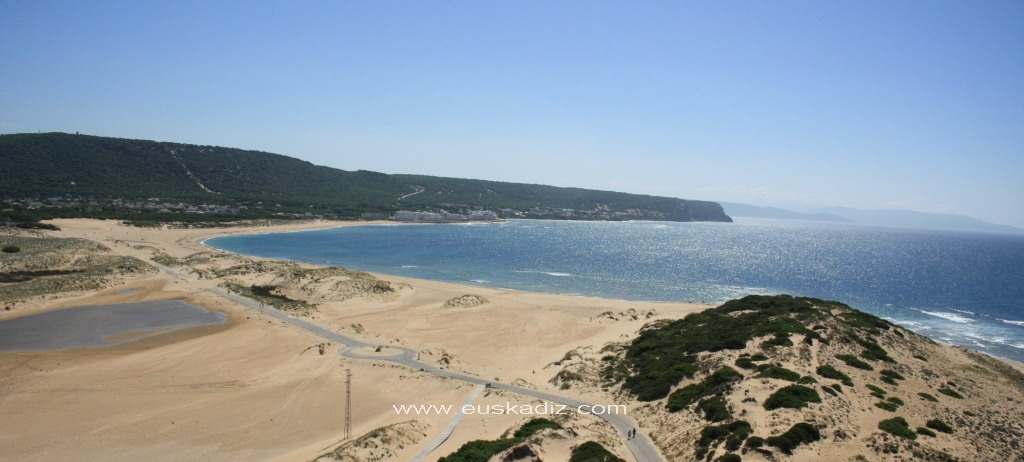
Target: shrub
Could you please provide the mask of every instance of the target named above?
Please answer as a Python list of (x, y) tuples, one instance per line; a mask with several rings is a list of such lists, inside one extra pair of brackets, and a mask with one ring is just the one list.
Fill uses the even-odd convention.
[(808, 402), (821, 403), (821, 398), (815, 390), (802, 385), (789, 385), (778, 390), (766, 399), (763, 405), (766, 410), (773, 410), (779, 408), (790, 408), (799, 409), (807, 406)]
[(724, 367), (719, 369), (701, 381), (695, 384), (691, 384), (677, 390), (670, 395), (666, 404), (667, 408), (670, 412), (676, 412), (685, 408), (702, 398), (716, 393), (720, 388), (725, 387), (735, 381), (742, 379), (743, 375), (731, 368)]
[(836, 391), (842, 393), (844, 393), (841, 386), (838, 384), (832, 384), (831, 387)]
[(719, 462), (742, 462), (742, 457), (734, 453), (728, 453), (719, 457), (716, 461)]
[(954, 432), (953, 428), (939, 419), (933, 419), (926, 422), (926, 427), (945, 433), (950, 434)]
[(762, 347), (769, 349), (773, 348), (777, 346), (793, 346), (793, 342), (789, 338), (789, 334), (784, 332), (777, 333), (774, 337), (762, 343)]
[(800, 374), (780, 366), (769, 366), (769, 367), (762, 369), (758, 374), (753, 377), (758, 378), (771, 378), (784, 380), (792, 382), (795, 382), (801, 378)]
[(746, 441), (746, 447), (751, 448), (761, 448), (764, 444), (764, 439), (760, 437), (754, 436), (750, 436)]
[(823, 389), (823, 391), (833, 396), (838, 396), (838, 394), (835, 390), (830, 387), (826, 386), (825, 386), (821, 388)]
[(892, 403), (886, 402), (879, 402), (875, 404), (875, 406), (887, 411), (892, 412), (894, 412), (900, 407)]
[(784, 433), (777, 436), (770, 437), (765, 441), (769, 445), (778, 448), (787, 455), (792, 454), (792, 450), (801, 444), (814, 442), (820, 440), (820, 433), (816, 427), (804, 422), (796, 424)]
[(938, 389), (939, 392), (948, 396), (958, 399), (963, 399), (963, 396), (961, 395), (957, 392), (951, 389), (944, 387)]
[(513, 446), (518, 443), (517, 439), (508, 438), (510, 439), (490, 440), (476, 440), (468, 442), (463, 445), (455, 452), (447, 456), (439, 458), (437, 462), (471, 462), (484, 461), (488, 460), (495, 455)]
[(879, 372), (883, 377), (887, 377), (898, 380), (905, 380), (904, 376), (897, 372), (889, 369), (884, 369)]
[(698, 404), (698, 409), (703, 411), (706, 419), (711, 422), (719, 422), (731, 419), (732, 415), (729, 411), (725, 402), (721, 397), (716, 396), (702, 401)]
[(751, 356), (751, 360), (754, 361), (764, 361), (768, 359), (769, 358), (765, 355), (761, 353), (754, 354), (756, 355)]
[(5, 253), (16, 253), (21, 251), (20, 247), (12, 245), (7, 245), (2, 247), (2, 252)]
[(752, 431), (750, 424), (745, 421), (735, 421), (730, 423), (716, 426), (708, 426), (702, 429), (700, 438), (697, 442), (697, 459), (703, 458), (712, 444), (725, 439), (730, 438), (741, 443)]
[(873, 392), (876, 393), (883, 395), (887, 394), (887, 392), (883, 389), (872, 384), (867, 384), (866, 387), (867, 388)]
[(757, 365), (748, 357), (741, 357), (736, 360), (734, 364), (738, 367), (749, 370), (757, 369)]
[(919, 392), (918, 395), (923, 399), (933, 402), (938, 402), (938, 399), (934, 396), (928, 393), (923, 392)]
[(797, 382), (799, 384), (815, 384), (819, 382), (814, 378), (810, 376), (805, 376), (800, 378)]
[(936, 434), (930, 430), (926, 428), (922, 427), (917, 427), (916, 432), (919, 435), (923, 435), (931, 437), (936, 437)]
[(884, 383), (896, 386), (898, 386), (898, 382), (894, 379), (890, 377), (882, 377), (881, 379)]
[(896, 397), (888, 397), (887, 401), (897, 405), (899, 406), (903, 406), (905, 404), (904, 403), (900, 398)]
[(843, 384), (849, 386), (853, 386), (851, 378), (837, 369), (833, 366), (827, 364), (821, 365), (816, 369), (816, 373), (822, 377), (842, 381)]
[(928, 362), (928, 358), (922, 355), (916, 354), (915, 354), (912, 356), (916, 359), (926, 362)]
[(513, 438), (508, 438), (496, 440), (476, 440), (466, 443), (453, 453), (437, 460), (440, 462), (468, 462), (485, 461), (497, 454), (521, 442), (526, 438), (540, 430), (548, 428), (561, 429), (560, 425), (550, 420), (542, 418), (534, 418), (527, 422), (514, 433)]
[(894, 417), (894, 418), (881, 421), (878, 425), (878, 428), (891, 434), (908, 439), (914, 440), (918, 436), (910, 429), (906, 420), (901, 417)]
[(626, 462), (625, 460), (614, 455), (598, 443), (591, 441), (587, 441), (572, 450), (570, 458), (568, 462)]
[(859, 359), (854, 356), (846, 354), (842, 354), (834, 356), (838, 359), (842, 361), (849, 366), (852, 367), (865, 370), (872, 371), (873, 367), (867, 363)]
[(526, 438), (544, 429), (562, 429), (563, 427), (557, 423), (548, 419), (542, 418), (534, 418), (524, 424), (512, 435), (516, 438)]

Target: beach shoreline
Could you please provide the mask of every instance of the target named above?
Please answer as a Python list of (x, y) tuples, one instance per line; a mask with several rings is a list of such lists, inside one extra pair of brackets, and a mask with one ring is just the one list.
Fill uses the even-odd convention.
[[(148, 447), (141, 455), (154, 458), (215, 457), (225, 460), (310, 460), (339, 447), (346, 369), (354, 374), (353, 437), (376, 434), (407, 435), (388, 447), (387, 460), (410, 460), (428, 445), (451, 417), (440, 415), (405, 417), (391, 409), (396, 404), (422, 403), (461, 404), (474, 389), (468, 384), (395, 365), (339, 356), (340, 345), (210, 292), (230, 280), (241, 286), (276, 284), (291, 298), (304, 298), (316, 307), (302, 318), (316, 325), (382, 348), (381, 352), (415, 349), (417, 358), (441, 368), (591, 402), (623, 404), (663, 450), (676, 451), (676, 436), (661, 430), (692, 425), (655, 411), (646, 403), (601, 389), (596, 379), (606, 347), (629, 343), (643, 327), (653, 322), (678, 319), (715, 305), (635, 301), (511, 290), (355, 271), (337, 271), (325, 266), (233, 254), (204, 244), (207, 239), (228, 235), (316, 230), (344, 226), (365, 226), (373, 222), (310, 222), (258, 227), (173, 229), (133, 228), (108, 220), (54, 220), (63, 230), (38, 235), (85, 238), (108, 247), (112, 253), (172, 265), (169, 272), (114, 278), (103, 290), (38, 298), (0, 314), (0, 320), (66, 307), (126, 300), (180, 299), (229, 316), (223, 326), (187, 329), (111, 346), (28, 353), (0, 353), (0, 366), (10, 373), (0, 381), (13, 420), (0, 423), (0, 444), (22, 460), (42, 453), (128, 460), (140, 456), (131, 448)], [(475, 415), (467, 417), (431, 457), (446, 455), (470, 440), (496, 439), (525, 420), (520, 416)], [(570, 441), (596, 440), (626, 460), (634, 460), (615, 431), (592, 416), (570, 421), (579, 435)], [(957, 346), (924, 346), (940, 361), (932, 367), (971, 370), (976, 352)], [(478, 404), (535, 402), (500, 390), (483, 394)], [(68, 435), (100, 434), (94, 443), (70, 444), (49, 430), (57, 421)], [(386, 285), (390, 292), (337, 291), (348, 283)], [(992, 360), (1021, 373), (1024, 365), (979, 353)], [(153, 435), (164, 435), (178, 442), (173, 448), (153, 443)], [(566, 382), (567, 372), (591, 375), (591, 379)], [(1000, 391), (990, 385), (977, 385), (994, 396)], [(822, 451), (848, 451), (849, 443)], [(62, 392), (58, 401), (47, 397)]]

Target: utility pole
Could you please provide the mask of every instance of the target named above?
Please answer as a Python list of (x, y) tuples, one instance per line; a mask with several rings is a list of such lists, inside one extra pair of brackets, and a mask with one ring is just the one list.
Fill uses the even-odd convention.
[(351, 370), (346, 368), (346, 388), (345, 411), (344, 437), (345, 441), (351, 438)]

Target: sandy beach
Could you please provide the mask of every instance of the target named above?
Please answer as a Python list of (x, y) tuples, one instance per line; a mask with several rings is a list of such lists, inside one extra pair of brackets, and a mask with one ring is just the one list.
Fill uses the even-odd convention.
[[(631, 341), (645, 324), (708, 309), (709, 305), (639, 302), (512, 291), (349, 271), (226, 254), (201, 245), (202, 239), (223, 234), (289, 231), (366, 223), (309, 222), (265, 227), (195, 229), (133, 228), (108, 220), (54, 220), (61, 230), (33, 235), (85, 239), (104, 246), (108, 253), (167, 268), (107, 277), (102, 288), (40, 295), (7, 304), (0, 321), (73, 306), (177, 299), (226, 314), (226, 323), (178, 330), (116, 345), (37, 352), (0, 352), (0, 402), (5, 418), (0, 420), (0, 460), (177, 460), (186, 459), (307, 461), (332, 452), (341, 460), (411, 460), (431, 445), (455, 416), (436, 413), (413, 415), (396, 412), (395, 405), (463, 405), (474, 393), (475, 385), (371, 358), (405, 347), (414, 350), (419, 360), (445, 369), (596, 403), (624, 404), (669, 460), (688, 460), (702, 422), (691, 414), (677, 413), (601, 388), (596, 377), (605, 346)], [(944, 413), (968, 411), (978, 422), (958, 422), (981, 433), (1017, 420), (1022, 414), (1020, 365), (981, 358), (975, 353), (921, 339), (914, 347), (934, 359), (922, 370), (901, 369), (909, 377), (899, 390), (911, 395), (933, 390), (938, 380), (954, 379), (977, 400), (943, 403)], [(827, 416), (794, 412), (775, 417), (757, 406), (777, 384), (764, 379), (747, 381), (730, 404), (764, 432), (779, 433), (803, 418), (827, 424), (834, 437), (794, 456), (793, 460), (875, 460), (890, 441), (880, 436), (874, 424), (888, 415), (867, 398), (846, 394), (842, 402), (829, 404)], [(291, 313), (324, 328), (381, 348), (362, 352), (372, 359), (355, 359), (337, 354), (343, 346), (207, 290), (227, 284), (275, 287), (273, 296), (289, 301)], [(615, 429), (597, 417), (574, 414), (555, 418), (572, 430), (549, 431), (532, 443), (542, 460), (567, 460), (572, 446), (595, 440), (623, 459), (635, 460)], [(448, 438), (424, 460), (436, 460), (471, 440), (500, 438), (529, 419), (529, 415), (466, 415)], [(976, 439), (966, 429), (935, 444), (966, 461), (985, 454), (1021, 454), (1018, 449)], [(537, 405), (543, 402), (506, 391), (485, 390), (473, 402), (476, 406)], [(352, 373), (352, 439), (344, 441), (345, 371)], [(812, 374), (818, 358), (778, 357), (778, 364)], [(937, 410), (918, 400), (906, 404), (909, 413), (925, 418)], [(910, 353), (893, 353), (900, 362), (911, 363)], [(744, 460), (770, 460), (752, 451)], [(732, 353), (712, 361), (731, 365)]]
[[(345, 369), (353, 372), (353, 437), (376, 429), (416, 421), (414, 435), (395, 449), (391, 460), (408, 460), (429, 444), (453, 416), (439, 415), (397, 416), (392, 404), (463, 404), (473, 386), (396, 366), (340, 357), (337, 345), (325, 345), (324, 354), (318, 352), (325, 340), (205, 291), (221, 281), (189, 274), (182, 280), (163, 272), (112, 282), (107, 290), (56, 297), (37, 297), (0, 314), (2, 320), (65, 307), (161, 299), (179, 299), (228, 314), (225, 325), (187, 329), (121, 345), (25, 353), (0, 353), (0, 366), (5, 370), (0, 386), (6, 418), (0, 425), (2, 460), (49, 460), (57, 458), (177, 460), (211, 455), (220, 460), (310, 460), (332, 449), (342, 440)], [(419, 351), (420, 358), (453, 370), (601, 403), (613, 402), (596, 389), (564, 387), (551, 381), (561, 369), (554, 365), (572, 350), (598, 350), (607, 342), (626, 340), (646, 323), (656, 319), (681, 317), (704, 306), (673, 303), (645, 303), (509, 291), (377, 275), (400, 289), (388, 296), (356, 296), (340, 301), (321, 303), (309, 318), (317, 324), (373, 344), (405, 346)], [(212, 252), (199, 241), (213, 235), (294, 230), (353, 225), (349, 223), (318, 222), (254, 228), (190, 229), (131, 228), (110, 220), (55, 220), (61, 231), (49, 235), (90, 239), (117, 253), (150, 262), (157, 254), (177, 258)], [(523, 416), (466, 416), (449, 439), (431, 455), (436, 457), (450, 453), (469, 440), (496, 437), (526, 420)], [(579, 438), (597, 439), (628, 461), (630, 456), (608, 425), (591, 416)], [(477, 405), (532, 401), (504, 391), (482, 395)], [(487, 300), (478, 306), (443, 306), (468, 294)], [(222, 267), (256, 259), (228, 256), (211, 266)], [(246, 282), (257, 281), (266, 275), (256, 272), (232, 276)], [(119, 294), (126, 287), (143, 289)]]

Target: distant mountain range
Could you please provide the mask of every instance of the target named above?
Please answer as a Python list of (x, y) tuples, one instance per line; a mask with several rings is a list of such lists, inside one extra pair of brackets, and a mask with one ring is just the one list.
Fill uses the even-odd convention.
[(979, 232), (1012, 233), (1024, 233), (1024, 229), (987, 222), (966, 216), (958, 215), (920, 212), (905, 210), (868, 210), (839, 207), (827, 207), (815, 209), (809, 212), (799, 212), (773, 207), (763, 207), (737, 203), (720, 202), (729, 216), (736, 217), (765, 218), (810, 221), (855, 223), (875, 226)]
[(488, 209), (513, 217), (627, 220), (705, 221), (731, 221), (719, 204), (713, 202), (575, 188), (414, 175), (395, 175), (366, 171), (348, 171), (322, 166), (278, 154), (220, 147), (58, 133), (12, 134), (0, 136), (0, 210), (9, 209), (8, 213), (43, 210), (36, 215), (118, 217), (153, 212), (152, 203), (160, 204), (160, 213), (210, 213), (255, 216), (294, 216), (357, 217), (365, 213), (386, 213), (402, 209), (462, 211)]

